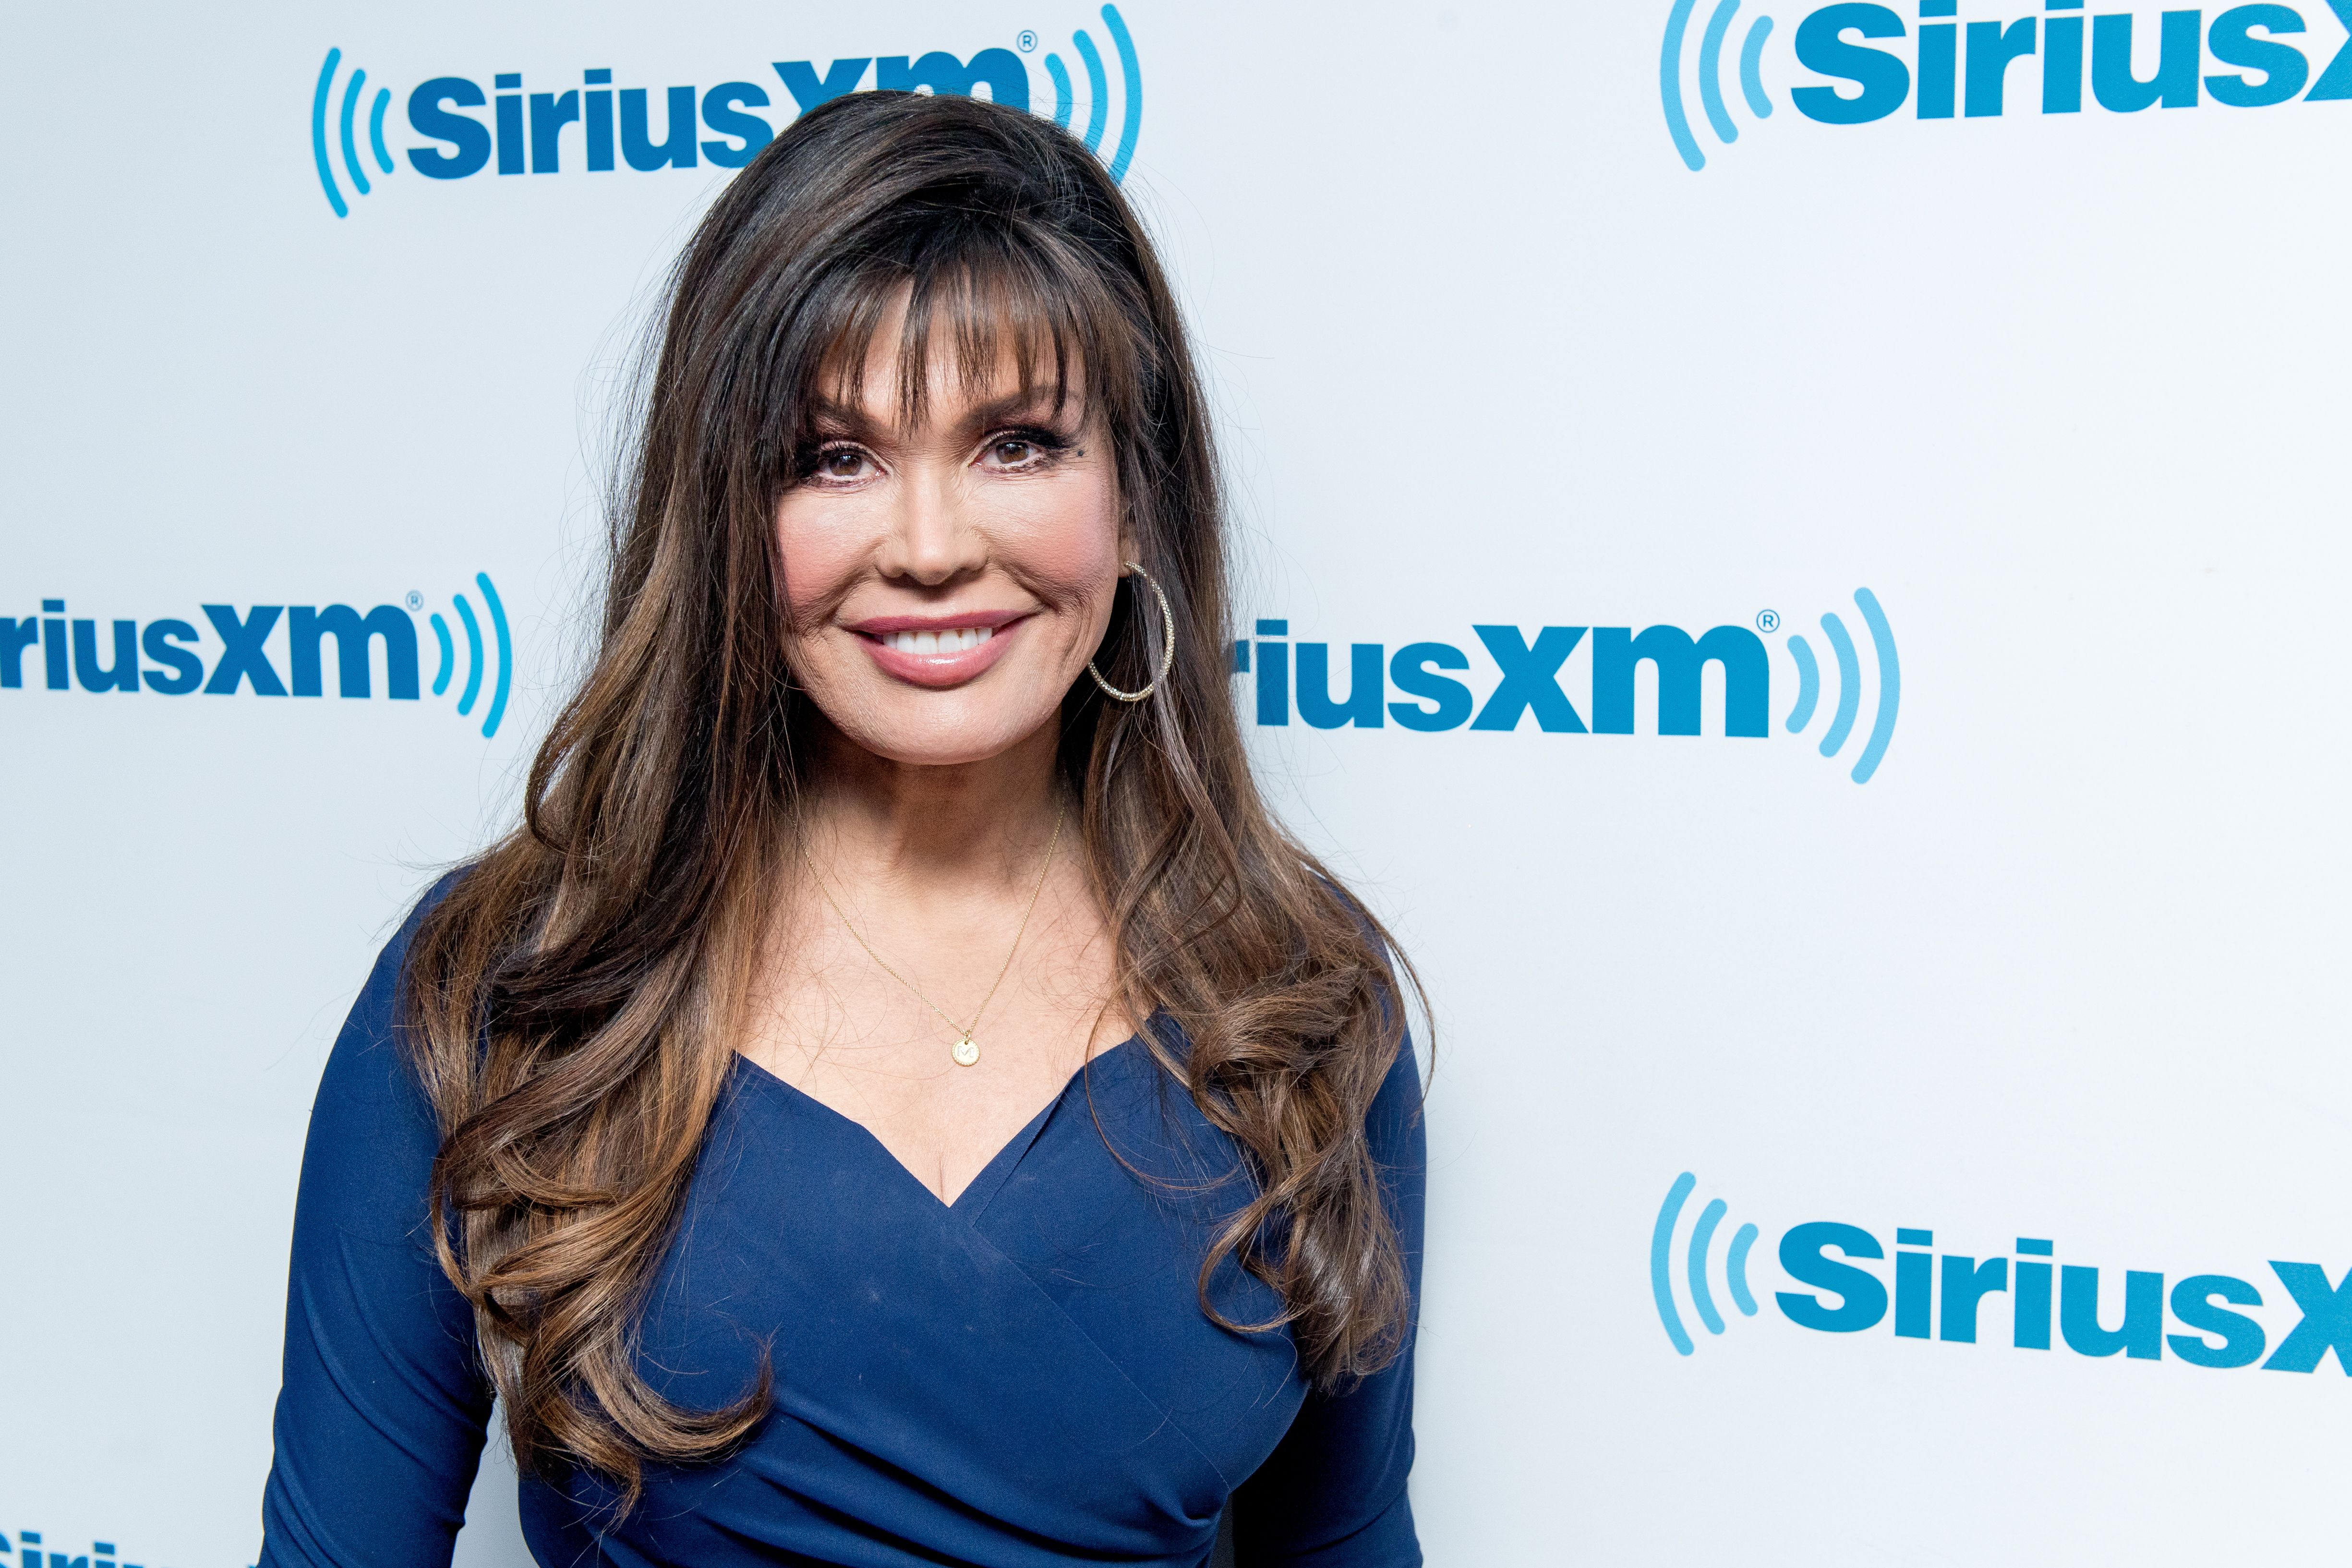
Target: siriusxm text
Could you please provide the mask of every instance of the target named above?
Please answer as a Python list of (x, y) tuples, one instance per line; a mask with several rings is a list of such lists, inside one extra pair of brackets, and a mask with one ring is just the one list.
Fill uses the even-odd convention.
[(502, 601), (487, 573), (477, 573), (471, 587), (450, 595), (449, 616), (426, 608), (422, 594), (408, 594), (407, 607), (380, 603), (363, 612), (350, 605), (201, 604), (200, 618), (167, 616), (145, 620), (69, 616), (65, 599), (43, 599), (39, 616), (0, 616), (0, 688), (102, 693), (321, 698), (327, 693), (330, 662), (335, 693), (344, 699), (416, 700), (422, 681), (419, 617), (431, 635), (436, 661), (429, 691), (436, 698), (454, 691), (457, 714), (469, 718), (482, 702), (484, 738), (495, 735), (506, 710), (513, 676), (513, 647)]
[[(189, 620), (167, 617), (152, 620), (68, 618), (63, 600), (47, 600), (40, 617), (0, 616), (0, 688), (20, 688), (32, 673), (50, 690), (136, 693), (142, 689), (172, 697), (192, 694), (318, 697), (325, 693), (326, 656), (331, 649), (338, 696), (364, 699), (373, 695), (371, 649), (381, 647), (385, 695), (397, 700), (419, 698), (418, 637), (413, 618), (397, 605), (378, 605), (363, 614), (349, 606), (201, 605), (211, 639)], [(266, 647), (283, 617), (286, 654), (284, 676)], [(218, 642), (208, 668), (203, 645)]]
[[(1836, 3), (1811, 12), (1796, 27), (1792, 45), (1799, 64), (1832, 82), (1795, 87), (1790, 95), (1800, 114), (1823, 123), (1847, 125), (1880, 121), (1909, 105), (1918, 120), (1989, 118), (2021, 112), (2072, 115), (2092, 106), (2112, 113), (2197, 107), (2207, 100), (2237, 109), (2352, 99), (2352, 40), (2316, 53), (2304, 13), (2278, 4), (2237, 5), (2208, 19), (2201, 9), (2083, 16), (2083, 0), (2047, 0), (2044, 15), (1958, 20), (1958, 0), (1918, 0), (1916, 20), (1878, 3)], [(2326, 0), (2336, 19), (2352, 31), (2352, 0)]]
[(948, 52), (834, 59), (822, 68), (808, 60), (773, 62), (773, 81), (731, 80), (713, 86), (616, 87), (611, 68), (584, 68), (577, 81), (530, 91), (521, 72), (493, 73), (488, 93), (475, 78), (442, 75), (419, 83), (406, 97), (407, 123), (427, 144), (407, 149), (407, 161), (419, 173), (439, 181), (465, 178), (493, 167), (501, 175), (691, 169), (704, 163), (725, 168), (742, 168), (776, 133), (767, 110), (779, 102), (771, 87), (788, 96), (786, 118), (862, 88), (972, 95), (982, 89), (992, 100), (1026, 110), (1031, 102), (1027, 68), (1015, 53), (997, 47), (980, 50), (966, 60)]
[[(16, 1568), (117, 1568), (115, 1545), (110, 1542), (96, 1541), (89, 1548), (65, 1552), (44, 1544), (42, 1532), (24, 1530), (19, 1535)], [(7, 1536), (0, 1532), (0, 1556), (8, 1555)], [(142, 1568), (139, 1563), (124, 1562), (118, 1568)]]
[[(1234, 644), (1232, 669), (1251, 678), (1257, 724), (1286, 727), (1295, 712), (1305, 724), (1318, 729), (1400, 727), (1411, 731), (1514, 731), (1530, 718), (1539, 731), (1559, 733), (1634, 734), (1638, 674), (1644, 663), (1654, 672), (1656, 731), (1663, 735), (1699, 735), (1707, 665), (1717, 667), (1722, 692), (1720, 734), (1759, 738), (1769, 733), (1769, 658), (1764, 641), (1742, 626), (1718, 626), (1695, 636), (1676, 626), (1473, 626), (1475, 645), (1499, 675), (1481, 700), (1461, 675), (1473, 669), (1465, 647), (1439, 641), (1415, 641), (1391, 650), (1382, 644), (1350, 643), (1338, 658), (1330, 643), (1287, 641), (1288, 621), (1265, 618), (1255, 623), (1256, 637)], [(1563, 671), (1580, 647), (1589, 650), (1590, 696), (1581, 710), (1563, 683)]]
[(2079, 1356), (2157, 1361), (2169, 1355), (2194, 1367), (2313, 1373), (2332, 1350), (2339, 1369), (2352, 1375), (2352, 1268), (2336, 1285), (2317, 1262), (2272, 1261), (2267, 1266), (2299, 1318), (2273, 1346), (2263, 1323), (2243, 1310), (2265, 1307), (2264, 1289), (2243, 1277), (2201, 1272), (2170, 1279), (2163, 1271), (2106, 1268), (2062, 1260), (2049, 1237), (2018, 1237), (2012, 1257), (1935, 1252), (1931, 1229), (1895, 1230), (1891, 1288), (1880, 1268), (1888, 1251), (1870, 1230), (1846, 1223), (1819, 1221), (1793, 1226), (1780, 1240), (1781, 1269), (1805, 1289), (1780, 1291), (1775, 1297), (1781, 1314), (1801, 1327), (1827, 1333), (1859, 1333), (1891, 1321), (1895, 1337), (1969, 1344), (2001, 1335), (2017, 1350), (2049, 1351), (2060, 1345)]

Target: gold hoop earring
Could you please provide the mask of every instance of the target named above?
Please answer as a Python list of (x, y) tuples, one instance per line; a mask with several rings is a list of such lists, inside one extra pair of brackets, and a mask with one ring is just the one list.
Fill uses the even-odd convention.
[(1115, 688), (1105, 679), (1091, 658), (1087, 668), (1098, 688), (1107, 695), (1121, 702), (1133, 703), (1149, 699), (1171, 671), (1174, 652), (1175, 630), (1171, 607), (1166, 595), (1148, 572), (1137, 562), (1126, 562), (1128, 570), (1142, 579), (1156, 597), (1162, 616), (1164, 631), (1163, 652), (1158, 670), (1150, 682), (1139, 690), (1130, 693)]

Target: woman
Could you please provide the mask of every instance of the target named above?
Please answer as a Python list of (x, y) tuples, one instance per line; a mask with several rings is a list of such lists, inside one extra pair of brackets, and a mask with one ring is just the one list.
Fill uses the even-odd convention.
[(304, 1159), (265, 1563), (446, 1563), (496, 1397), (521, 1470), (525, 1534), (546, 1564), (1203, 1563), (1227, 1510), (1244, 1563), (1418, 1563), (1405, 1492), (1422, 1185), (1417, 1086), (1383, 933), (1270, 818), (1254, 790), (1227, 693), (1224, 563), (1209, 428), (1173, 300), (1135, 217), (1082, 146), (1028, 114), (961, 98), (870, 93), (804, 114), (720, 195), (679, 265), (615, 540), (600, 652), (537, 757), (523, 827), (430, 894), (382, 958), (327, 1068)]

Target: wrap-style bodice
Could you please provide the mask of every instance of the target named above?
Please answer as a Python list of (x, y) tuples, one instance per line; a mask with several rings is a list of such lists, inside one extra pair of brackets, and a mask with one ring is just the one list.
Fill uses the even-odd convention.
[[(955, 1199), (944, 1205), (861, 1126), (740, 1058), (715, 1112), (678, 1229), (643, 1311), (640, 1363), (653, 1387), (681, 1405), (717, 1408), (752, 1386), (764, 1356), (772, 1378), (772, 1409), (740, 1448), (714, 1464), (648, 1467), (644, 1498), (617, 1521), (607, 1485), (586, 1472), (522, 1481), (525, 1537), (541, 1564), (1042, 1564), (1081, 1561), (1197, 1568), (1230, 1507), (1242, 1563), (1418, 1564), (1405, 1479), (1411, 1458), (1412, 1352), (1338, 1394), (1306, 1388), (1288, 1332), (1234, 1333), (1202, 1312), (1197, 1275), (1212, 1232), (1250, 1192), (1237, 1152), (1139, 1039), (1097, 1056)], [(424, 1195), (437, 1132), (391, 1026), (404, 931), (385, 952), (335, 1047), (313, 1113), (298, 1211), (276, 1459), (265, 1500), (264, 1566), (446, 1563), (492, 1406), (468, 1310), (431, 1258)], [(1367, 1124), (1417, 1280), (1423, 1161), (1411, 1052), (1403, 1053)], [(1269, 1288), (1228, 1264), (1212, 1279), (1212, 1300), (1236, 1323), (1266, 1320), (1279, 1305)]]

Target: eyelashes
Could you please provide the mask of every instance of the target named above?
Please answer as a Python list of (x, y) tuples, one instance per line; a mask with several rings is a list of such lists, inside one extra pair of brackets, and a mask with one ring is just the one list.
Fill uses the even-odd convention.
[(852, 468), (844, 472), (844, 466), (852, 463), (878, 468), (878, 464), (866, 448), (851, 442), (835, 441), (809, 447), (795, 456), (793, 476), (795, 484), (847, 484), (858, 482), (868, 477)]
[(1024, 459), (1013, 459), (1008, 466), (1012, 471), (1034, 471), (1053, 466), (1066, 457), (1085, 455), (1073, 439), (1049, 429), (1024, 426), (1013, 428), (992, 434), (982, 447), (982, 458), (1001, 456), (1007, 447), (1028, 447), (1033, 455)]
[[(1049, 470), (1068, 458), (1086, 456), (1075, 437), (1042, 426), (1011, 426), (991, 432), (978, 446), (971, 461), (986, 472), (1003, 475), (1028, 475)], [(810, 440), (795, 452), (790, 471), (793, 484), (842, 489), (865, 483), (882, 474), (883, 465), (868, 447), (846, 437)]]

